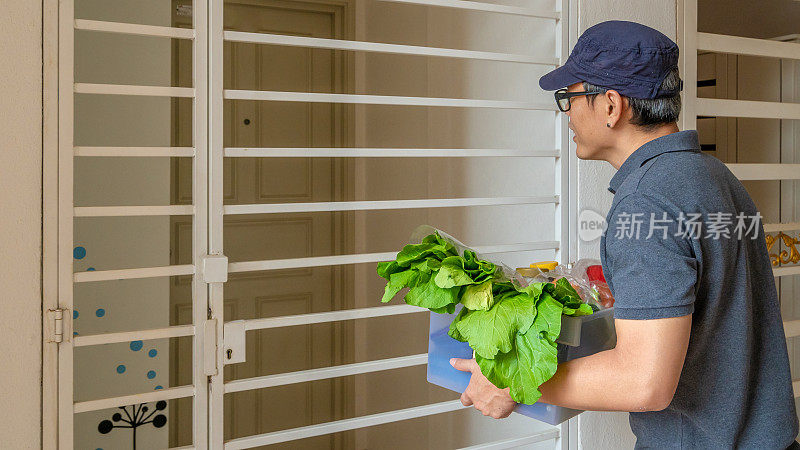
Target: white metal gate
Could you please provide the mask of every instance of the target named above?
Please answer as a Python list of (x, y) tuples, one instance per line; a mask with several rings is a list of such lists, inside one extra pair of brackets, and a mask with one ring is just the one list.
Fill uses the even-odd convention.
[[(58, 344), (58, 428), (45, 436), (57, 436), (58, 448), (74, 447), (74, 415), (134, 404), (185, 398), (192, 398), (192, 448), (247, 448), (292, 441), (454, 411), (463, 408), (458, 399), (230, 439), (225, 436), (225, 398), (231, 394), (427, 364), (426, 353), (373, 360), (225, 381), (223, 367), (242, 360), (248, 331), (406, 315), (423, 311), (407, 305), (375, 306), (232, 321), (225, 316), (224, 291), (229, 274), (374, 263), (395, 257), (393, 251), (369, 252), (228, 262), (223, 242), (224, 216), (426, 209), (548, 204), (553, 205), (553, 237), (531, 242), (473, 242), (482, 253), (512, 253), (551, 250), (558, 261), (569, 262), (575, 230), (568, 228), (576, 219), (571, 189), (574, 173), (565, 116), (557, 111), (552, 101), (525, 101), (411, 96), (231, 89), (224, 87), (225, 42), (371, 53), (425, 56), (473, 61), (491, 61), (552, 67), (565, 61), (570, 44), (569, 0), (556, 0), (556, 11), (532, 5), (523, 7), (455, 0), (370, 0), (414, 7), (426, 6), (451, 10), (538, 18), (555, 23), (553, 54), (541, 56), (226, 30), (223, 1), (194, 1), (191, 7), (178, 5), (178, 14), (192, 14), (192, 29), (81, 18), (74, 18), (75, 0), (61, 0), (58, 7), (58, 186), (57, 211), (58, 245), (57, 302), (44, 320), (51, 329), (47, 340)], [(226, 99), (265, 102), (298, 102), (310, 104), (409, 106), (477, 110), (549, 111), (552, 115), (544, 125), (554, 130), (552, 148), (438, 148), (312, 147), (225, 147)], [(553, 191), (525, 191), (523, 195), (482, 197), (225, 204), (225, 159), (254, 158), (529, 158), (553, 164)], [(81, 271), (75, 270), (74, 220), (86, 217), (152, 217), (156, 216), (192, 216), (191, 264)], [(77, 284), (180, 276), (191, 277), (191, 324), (136, 330), (73, 336), (73, 292)], [(145, 340), (190, 337), (192, 358), (191, 384), (160, 388), (151, 392), (75, 401), (74, 349), (129, 343), (136, 352)], [(75, 145), (75, 98), (94, 95), (187, 98), (192, 101), (192, 146)], [(166, 86), (90, 83), (75, 79), (75, 30), (108, 35), (133, 35), (191, 42), (192, 86)], [(103, 157), (191, 157), (192, 177), (191, 204), (82, 206), (73, 199), (75, 159)], [(529, 435), (480, 445), (475, 448), (506, 448), (552, 440), (560, 448), (577, 448), (574, 439), (568, 446), (568, 424)]]

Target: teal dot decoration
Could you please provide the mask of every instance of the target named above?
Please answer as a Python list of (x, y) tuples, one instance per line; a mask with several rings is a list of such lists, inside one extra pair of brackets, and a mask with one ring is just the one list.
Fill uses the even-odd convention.
[(163, 389), (163, 386), (159, 385), (158, 385), (156, 386), (155, 386), (154, 390), (159, 390)]
[(130, 344), (130, 349), (133, 351), (137, 351), (141, 350), (143, 346), (143, 342), (141, 340), (137, 340), (135, 341), (131, 341)]
[(73, 334), (73, 336), (77, 336), (78, 334), (78, 332), (74, 331)]
[(78, 260), (82, 259), (86, 256), (86, 252), (87, 253), (85, 248), (81, 246), (78, 246), (73, 249), (73, 257)]
[(95, 271), (96, 269), (94, 267), (90, 267), (85, 271)]
[(126, 370), (126, 366), (121, 364), (116, 367), (116, 370), (119, 375), (120, 374), (124, 373)]
[(106, 313), (104, 309), (102, 308), (98, 308), (95, 313), (97, 317), (104, 317), (105, 313)]
[(77, 319), (79, 316), (79, 312), (77, 310), (73, 310), (73, 319)]
[(155, 349), (150, 349), (148, 353), (148, 356), (152, 358), (156, 356), (157, 356), (157, 350)]
[(153, 370), (149, 370), (146, 375), (148, 379), (152, 379), (156, 377), (156, 372)]

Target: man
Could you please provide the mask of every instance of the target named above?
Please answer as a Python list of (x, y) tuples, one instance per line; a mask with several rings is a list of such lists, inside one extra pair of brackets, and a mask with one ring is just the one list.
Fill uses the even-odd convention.
[[(632, 22), (612, 21), (593, 26), (580, 37), (566, 64), (540, 78), (541, 88), (556, 91), (559, 108), (569, 116), (579, 159), (605, 160), (618, 169), (608, 187), (614, 196), (600, 250), (604, 273), (615, 299), (616, 348), (560, 364), (555, 375), (541, 386), (542, 402), (576, 409), (629, 411), (631, 428), (637, 438), (636, 448), (733, 448), (778, 449), (795, 448), (798, 426), (785, 339), (775, 284), (758, 211), (742, 185), (722, 162), (700, 151), (696, 130), (679, 131), (676, 123), (680, 110), (677, 44), (656, 30)], [(473, 405), (487, 416), (506, 418), (515, 406), (506, 389), (498, 389), (484, 377), (473, 360), (453, 359), (455, 368), (472, 372), (471, 382), (461, 398), (463, 405)]]

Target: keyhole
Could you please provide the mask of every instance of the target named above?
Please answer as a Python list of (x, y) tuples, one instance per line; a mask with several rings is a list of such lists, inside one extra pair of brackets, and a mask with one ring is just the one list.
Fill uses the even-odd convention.
[(249, 125), (250, 123), (250, 119), (246, 119), (248, 118), (244, 119), (243, 123), (246, 125)]
[(227, 357), (228, 360), (232, 359), (232, 349), (227, 349), (226, 353)]

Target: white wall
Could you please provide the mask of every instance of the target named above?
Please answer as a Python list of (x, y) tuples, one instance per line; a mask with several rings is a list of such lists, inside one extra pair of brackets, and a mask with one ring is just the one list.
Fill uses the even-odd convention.
[[(607, 20), (630, 20), (655, 28), (675, 40), (677, 39), (676, 4), (675, 0), (580, 0), (578, 12), (579, 32), (581, 33), (594, 24)], [(633, 448), (635, 441), (628, 422), (628, 413), (608, 412), (585, 412), (579, 416), (579, 438), (581, 447), (587, 449), (618, 449)], [(605, 217), (614, 196), (607, 189), (610, 179), (616, 171), (609, 163), (602, 161), (579, 161), (578, 170), (578, 210), (593, 209)], [(578, 249), (579, 258), (599, 258), (599, 239), (591, 243), (579, 242)]]
[(0, 354), (4, 355), (0, 368), (0, 402), (6, 410), (0, 423), (0, 441), (4, 448), (25, 449), (40, 448), (41, 404), (41, 232), (42, 113), (42, 6), (41, 2), (4, 2), (0, 18), (0, 75), (0, 195), (0, 205), (3, 213), (0, 217), (0, 305)]

